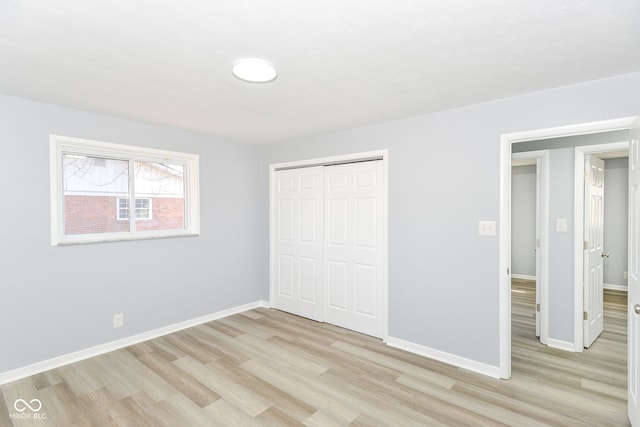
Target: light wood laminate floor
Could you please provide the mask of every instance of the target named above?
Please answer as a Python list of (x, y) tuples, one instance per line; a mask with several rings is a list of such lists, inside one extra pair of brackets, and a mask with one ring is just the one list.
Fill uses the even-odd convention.
[[(504, 425), (521, 426), (551, 425), (564, 426), (628, 426), (626, 414), (626, 294), (607, 293), (605, 331), (592, 347), (583, 353), (573, 353), (552, 349), (539, 344), (535, 337), (533, 285), (515, 280), (512, 290), (513, 377), (509, 380), (493, 379), (386, 346), (379, 340), (330, 325), (322, 324), (274, 310), (256, 309), (56, 369), (2, 386), (0, 398), (0, 426), (249, 426), (256, 425), (365, 426), (409, 426), (413, 425), (488, 426)], [(14, 403), (18, 399), (41, 401), (40, 419), (17, 419)]]

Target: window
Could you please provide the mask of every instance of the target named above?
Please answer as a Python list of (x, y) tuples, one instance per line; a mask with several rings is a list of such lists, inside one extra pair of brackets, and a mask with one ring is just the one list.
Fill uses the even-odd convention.
[[(151, 220), (151, 198), (136, 198), (135, 203), (136, 203), (135, 210), (135, 218), (139, 220)], [(118, 220), (129, 220), (129, 198), (118, 198), (118, 207), (117, 212)]]
[[(122, 145), (51, 135), (51, 179), (52, 245), (192, 235), (199, 235), (198, 155)], [(129, 215), (132, 204), (135, 208), (134, 215)]]

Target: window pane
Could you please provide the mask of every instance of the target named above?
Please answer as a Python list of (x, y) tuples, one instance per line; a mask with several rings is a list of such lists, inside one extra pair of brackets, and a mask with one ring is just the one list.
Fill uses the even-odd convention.
[(124, 215), (128, 218), (128, 205), (123, 206), (119, 200), (127, 201), (128, 187), (128, 161), (67, 154), (63, 154), (64, 222), (64, 234), (85, 234), (129, 231), (129, 222), (118, 220), (124, 208)]
[(135, 175), (136, 205), (136, 230), (172, 230), (185, 228), (184, 179), (184, 166), (165, 163), (135, 161), (134, 165)]
[(151, 199), (147, 198), (136, 198), (136, 219), (151, 219)]
[(128, 220), (129, 218), (129, 199), (127, 198), (118, 198), (118, 219), (121, 220)]

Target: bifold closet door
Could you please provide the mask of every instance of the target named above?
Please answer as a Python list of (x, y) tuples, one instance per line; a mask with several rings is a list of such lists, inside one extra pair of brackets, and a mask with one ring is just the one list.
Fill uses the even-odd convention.
[(377, 337), (384, 337), (384, 299), (382, 294), (383, 274), (384, 239), (383, 166), (382, 161), (370, 161), (325, 167), (325, 272), (326, 298), (325, 321), (343, 327)]
[(278, 171), (275, 175), (273, 199), (274, 207), (274, 249), (272, 264), (272, 279), (274, 283), (272, 302), (274, 308), (319, 321), (324, 321), (323, 253), (324, 255), (323, 234), (324, 204), (324, 166)]

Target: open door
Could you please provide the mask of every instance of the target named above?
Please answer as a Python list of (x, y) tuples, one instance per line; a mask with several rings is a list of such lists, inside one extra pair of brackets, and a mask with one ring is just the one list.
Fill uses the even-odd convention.
[(549, 224), (548, 217), (549, 213), (548, 190), (549, 153), (547, 149), (538, 151), (517, 153), (512, 154), (512, 168), (515, 162), (523, 161), (528, 165), (530, 160), (535, 160), (536, 169), (535, 222), (535, 240), (533, 249), (535, 254), (535, 298), (536, 304), (535, 309), (536, 335), (542, 344), (548, 345), (548, 248), (548, 230)]
[(631, 130), (629, 152), (629, 209), (628, 286), (628, 415), (632, 426), (640, 426), (640, 412), (638, 367), (640, 363), (640, 355), (638, 348), (640, 341), (640, 252), (640, 155), (639, 151), (640, 135), (640, 118), (633, 123)]
[(603, 331), (604, 324), (603, 301), (604, 262), (603, 257), (607, 256), (603, 250), (604, 222), (604, 161), (591, 155), (585, 155), (584, 238), (585, 242), (584, 247), (584, 306), (584, 347), (588, 348)]
[(541, 338), (541, 283), (540, 279), (541, 275), (541, 219), (542, 212), (541, 205), (541, 185), (542, 181), (541, 166), (541, 158), (536, 158), (536, 220), (535, 243), (535, 250), (536, 280), (535, 290), (536, 308), (535, 318), (536, 320), (536, 336)]

